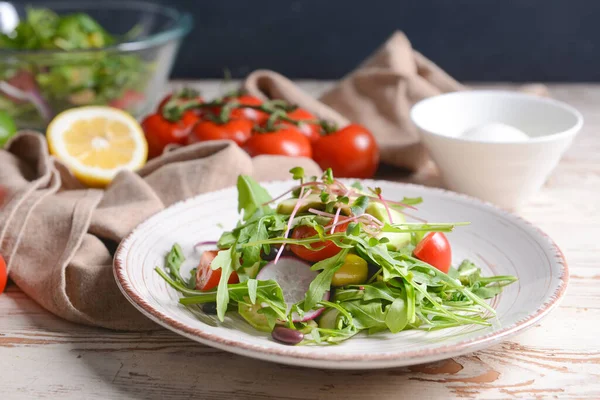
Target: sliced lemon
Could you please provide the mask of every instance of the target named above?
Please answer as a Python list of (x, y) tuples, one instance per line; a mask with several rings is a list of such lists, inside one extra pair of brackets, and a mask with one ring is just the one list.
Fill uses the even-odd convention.
[(52, 120), (47, 129), (47, 139), (50, 153), (67, 165), (78, 179), (86, 185), (94, 187), (102, 187), (110, 183), (120, 170), (136, 170), (143, 166), (147, 159), (147, 145), (142, 128), (132, 116), (122, 110), (110, 107), (100, 106), (87, 106), (67, 110), (59, 114)]

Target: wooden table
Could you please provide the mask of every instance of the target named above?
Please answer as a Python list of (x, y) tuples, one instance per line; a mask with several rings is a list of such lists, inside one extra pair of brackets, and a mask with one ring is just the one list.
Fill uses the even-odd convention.
[[(198, 344), (165, 330), (148, 333), (124, 333), (75, 325), (58, 319), (38, 306), (13, 285), (0, 298), (0, 398), (4, 400), (49, 398), (76, 399), (139, 398), (180, 399), (362, 399), (433, 398), (600, 398), (600, 133), (595, 130), (600, 128), (600, 85), (551, 85), (553, 97), (569, 102), (584, 113), (585, 127), (543, 190), (519, 211), (522, 216), (537, 224), (560, 245), (570, 264), (571, 278), (568, 292), (560, 307), (535, 327), (497, 346), (469, 355), (432, 364), (369, 372), (324, 371), (283, 366), (241, 357)], [(201, 82), (197, 85), (209, 96), (220, 87), (212, 82)], [(303, 86), (317, 94), (327, 86), (321, 83), (307, 81)]]

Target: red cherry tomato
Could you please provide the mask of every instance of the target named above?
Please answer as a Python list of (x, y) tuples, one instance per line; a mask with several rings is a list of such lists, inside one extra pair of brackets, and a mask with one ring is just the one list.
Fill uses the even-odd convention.
[(359, 125), (355, 124), (351, 124), (331, 134), (323, 136), (317, 141), (313, 143), (313, 158), (319, 165), (323, 169), (332, 168), (335, 177), (371, 178), (376, 171), (379, 163), (379, 150), (376, 142), (370, 131)]
[(256, 133), (251, 136), (246, 142), (243, 147), (252, 157), (265, 154), (272, 155), (281, 155), (295, 157), (306, 157), (310, 158), (312, 155), (311, 144), (307, 137), (294, 128), (282, 127), (275, 132)]
[(0, 256), (0, 295), (4, 290), (6, 286), (8, 277), (7, 272), (7, 267), (5, 261), (1, 255)]
[[(210, 251), (206, 251), (202, 254), (199, 265), (198, 264), (196, 275), (196, 290), (208, 291), (217, 287), (221, 277), (221, 269), (211, 270), (211, 263), (218, 254), (218, 250), (212, 250)], [(239, 283), (239, 278), (236, 272), (234, 271), (229, 278), (228, 284)]]
[(222, 125), (209, 120), (203, 120), (196, 124), (188, 138), (188, 144), (189, 144), (201, 141), (216, 140), (232, 140), (241, 146), (250, 138), (253, 126), (253, 122), (247, 119), (232, 119)]
[[(304, 260), (312, 262), (317, 262), (332, 257), (342, 250), (333, 241), (326, 241), (324, 242), (319, 242), (311, 244), (310, 247), (318, 249), (319, 250), (311, 250), (301, 245), (290, 245), (290, 249), (295, 255)], [(301, 225), (294, 228), (291, 237), (294, 239), (302, 239), (317, 236), (317, 231), (312, 227), (304, 225)], [(335, 227), (335, 232), (342, 232), (346, 230), (348, 224), (342, 224)]]
[[(283, 125), (297, 128), (303, 134), (308, 137), (311, 143), (316, 141), (321, 138), (321, 126), (318, 124), (301, 123), (300, 125), (296, 125), (292, 123), (284, 121), (280, 123)], [(306, 110), (298, 108), (293, 111), (288, 113), (287, 117), (292, 119), (296, 121), (309, 120), (317, 120), (317, 118), (311, 113)]]
[(448, 273), (451, 263), (452, 256), (450, 244), (443, 232), (431, 232), (424, 237), (418, 244), (414, 250), (413, 255), (420, 260), (433, 266), (444, 273)]
[(126, 90), (121, 97), (113, 100), (109, 102), (109, 105), (113, 107), (125, 110), (129, 110), (134, 108), (144, 100), (145, 98), (144, 94), (133, 90)]
[(199, 117), (192, 111), (186, 111), (178, 122), (172, 122), (164, 118), (161, 114), (157, 113), (149, 115), (143, 120), (141, 125), (144, 131), (148, 146), (149, 157), (152, 158), (161, 155), (165, 147), (170, 144), (185, 144), (190, 133), (194, 125), (199, 121)]

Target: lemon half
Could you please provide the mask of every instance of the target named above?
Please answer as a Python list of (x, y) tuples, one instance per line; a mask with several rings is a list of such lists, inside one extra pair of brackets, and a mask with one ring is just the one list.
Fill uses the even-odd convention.
[(50, 153), (67, 165), (78, 179), (84, 184), (94, 187), (105, 187), (122, 170), (130, 170), (134, 171), (142, 167), (146, 162), (148, 149), (142, 128), (132, 116), (122, 110), (110, 107), (100, 106), (87, 106), (67, 110), (59, 114), (52, 120), (47, 129), (47, 139)]

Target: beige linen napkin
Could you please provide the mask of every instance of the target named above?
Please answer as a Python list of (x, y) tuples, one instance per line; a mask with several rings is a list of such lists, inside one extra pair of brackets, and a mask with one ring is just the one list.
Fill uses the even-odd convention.
[(121, 330), (139, 330), (152, 329), (156, 326), (131, 306), (117, 288), (112, 271), (112, 254), (120, 241), (138, 224), (153, 214), (178, 201), (202, 193), (234, 185), (239, 174), (250, 174), (260, 180), (288, 179), (289, 169), (297, 165), (302, 165), (311, 176), (321, 173), (317, 165), (309, 159), (269, 156), (262, 156), (252, 159), (232, 142), (223, 141), (202, 143), (174, 150), (148, 163), (139, 173), (121, 172), (106, 190), (85, 189), (72, 177), (64, 166), (48, 154), (44, 136), (34, 132), (22, 132), (9, 143), (6, 150), (0, 150), (0, 186), (6, 190), (7, 196), (0, 211), (0, 253), (6, 258), (11, 278), (23, 291), (48, 310), (61, 317), (74, 322)]
[[(420, 145), (417, 130), (410, 120), (410, 110), (413, 104), (425, 98), (445, 93), (467, 89), (426, 57), (414, 50), (406, 36), (401, 32), (395, 32), (378, 50), (330, 90), (324, 93), (318, 101), (300, 89), (292, 82), (276, 72), (265, 70), (254, 71), (246, 79), (242, 86), (251, 94), (263, 98), (284, 99), (312, 112), (320, 118), (329, 120), (343, 126), (351, 122), (359, 123), (370, 129), (376, 138), (380, 148), (382, 162), (391, 165), (416, 170), (425, 165), (428, 158), (424, 148)], [(540, 95), (547, 95), (547, 89), (541, 85), (526, 85), (521, 90)]]

